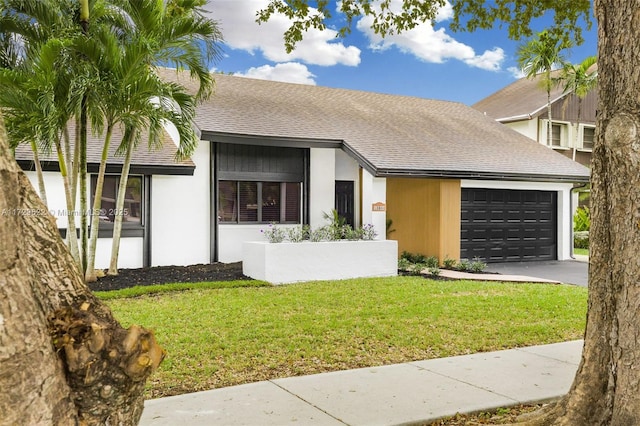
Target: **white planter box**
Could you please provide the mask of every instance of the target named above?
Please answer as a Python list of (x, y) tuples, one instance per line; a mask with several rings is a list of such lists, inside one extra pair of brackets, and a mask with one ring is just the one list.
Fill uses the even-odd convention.
[(243, 247), (243, 273), (252, 278), (278, 284), (317, 280), (333, 280), (366, 277), (397, 276), (397, 240), (373, 240), (371, 241), (349, 241), (282, 243), (256, 242), (244, 242)]

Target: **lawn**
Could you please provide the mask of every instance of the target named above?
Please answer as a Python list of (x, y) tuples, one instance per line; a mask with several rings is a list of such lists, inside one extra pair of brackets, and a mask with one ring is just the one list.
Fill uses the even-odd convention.
[(284, 286), (208, 289), (196, 289), (131, 298), (106, 300), (124, 326), (136, 323), (154, 329), (158, 340), (168, 352), (168, 356), (149, 382), (147, 397), (158, 397), (275, 378), (457, 355), (582, 338), (585, 323), (587, 292), (585, 288), (563, 285), (491, 283), (466, 281), (433, 281), (418, 277), (395, 277), (298, 284)]
[(589, 254), (589, 249), (575, 248), (574, 249), (574, 254), (583, 255), (588, 256)]

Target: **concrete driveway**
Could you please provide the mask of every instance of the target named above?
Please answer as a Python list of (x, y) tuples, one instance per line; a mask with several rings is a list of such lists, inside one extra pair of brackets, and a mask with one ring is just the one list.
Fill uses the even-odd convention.
[(516, 262), (494, 263), (489, 263), (486, 269), (487, 272), (492, 272), (509, 275), (518, 275), (542, 278), (546, 279), (559, 281), (563, 283), (572, 284), (587, 287), (588, 283), (588, 261), (582, 260), (550, 261)]

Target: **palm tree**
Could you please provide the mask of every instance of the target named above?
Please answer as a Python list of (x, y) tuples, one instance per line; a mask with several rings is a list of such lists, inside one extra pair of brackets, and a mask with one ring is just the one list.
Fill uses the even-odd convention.
[(568, 63), (564, 65), (559, 79), (557, 83), (563, 85), (563, 94), (572, 94), (578, 98), (578, 108), (572, 158), (575, 162), (578, 139), (579, 124), (581, 120), (582, 106), (582, 100), (597, 86), (597, 68), (593, 66), (597, 63), (596, 55), (588, 57), (579, 64), (575, 65)]
[(518, 63), (527, 78), (532, 79), (537, 77), (541, 73), (545, 73), (540, 81), (547, 94), (547, 144), (551, 144), (552, 136), (552, 130), (551, 91), (553, 87), (553, 82), (551, 75), (554, 66), (564, 64), (564, 59), (561, 54), (562, 50), (571, 47), (559, 36), (547, 31), (542, 31), (535, 37), (524, 44), (520, 45), (517, 50)]
[(75, 217), (72, 213), (75, 209), (75, 201), (68, 174), (68, 163), (61, 146), (61, 137), (74, 109), (69, 102), (71, 86), (69, 63), (65, 63), (64, 42), (60, 37), (72, 24), (68, 13), (62, 13), (66, 2), (24, 2), (12, 0), (4, 0), (0, 5), (0, 19), (1, 37), (12, 40), (13, 53), (4, 55), (4, 68), (1, 75), (3, 90), (0, 96), (0, 105), (4, 108), (7, 115), (7, 128), (9, 136), (15, 144), (26, 140), (32, 145), (42, 197), (44, 193), (44, 183), (37, 155), (39, 149), (48, 152), (55, 147), (63, 180), (67, 205), (67, 243), (74, 259), (78, 262), (80, 258), (75, 230)]
[[(142, 63), (143, 69), (136, 72), (140, 79), (139, 92), (135, 94), (137, 101), (128, 102), (129, 118), (125, 139), (119, 148), (125, 155), (115, 212), (122, 213), (132, 150), (136, 147), (140, 131), (144, 128), (148, 129), (150, 146), (161, 142), (162, 124), (169, 122), (175, 126), (179, 133), (178, 157), (185, 157), (191, 154), (197, 145), (198, 139), (192, 123), (196, 102), (207, 98), (212, 93), (213, 79), (208, 70), (212, 61), (219, 56), (218, 42), (222, 38), (215, 22), (204, 15), (202, 9), (207, 0), (186, 1), (182, 0), (170, 0), (165, 3), (152, 0), (142, 0), (134, 2), (124, 2), (121, 6), (132, 24), (130, 35), (126, 40), (126, 45), (143, 47), (136, 52), (142, 56), (135, 63)], [(187, 68), (199, 84), (196, 96), (190, 95), (184, 87), (175, 83), (164, 83), (158, 78), (156, 70), (159, 64), (168, 64), (179, 68)], [(123, 214), (117, 214), (115, 219), (109, 275), (116, 275)]]

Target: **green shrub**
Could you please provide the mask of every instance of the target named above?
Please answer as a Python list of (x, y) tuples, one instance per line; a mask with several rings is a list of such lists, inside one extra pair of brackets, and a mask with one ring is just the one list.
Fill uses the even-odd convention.
[(425, 264), (426, 264), (428, 268), (438, 268), (439, 266), (439, 261), (437, 257), (435, 256), (430, 256), (425, 259)]
[(406, 271), (410, 269), (411, 263), (405, 258), (400, 257), (402, 258), (398, 259), (398, 269), (402, 271)]
[(470, 270), (471, 266), (471, 262), (467, 259), (463, 259), (457, 264), (456, 268), (458, 271), (467, 272)]
[(426, 263), (427, 259), (425, 255), (417, 253), (417, 254), (410, 253), (404, 250), (401, 254), (401, 258), (404, 258), (411, 263)]
[(574, 233), (574, 248), (588, 249), (589, 247), (589, 232), (587, 231), (580, 231)]
[(473, 273), (479, 273), (484, 271), (487, 266), (488, 265), (479, 258), (480, 257), (475, 257), (469, 266), (469, 271)]
[(443, 267), (446, 269), (455, 269), (457, 264), (457, 263), (456, 259), (452, 259), (447, 257), (443, 260)]
[(426, 268), (426, 264), (424, 263), (412, 263), (409, 267), (408, 271), (413, 275), (421, 275), (422, 273)]
[(437, 267), (429, 267), (428, 269), (428, 273), (431, 275), (435, 276), (439, 276), (440, 274), (440, 269)]
[(583, 231), (590, 231), (590, 212), (588, 207), (582, 207), (578, 208), (574, 216), (574, 231), (578, 232)]

